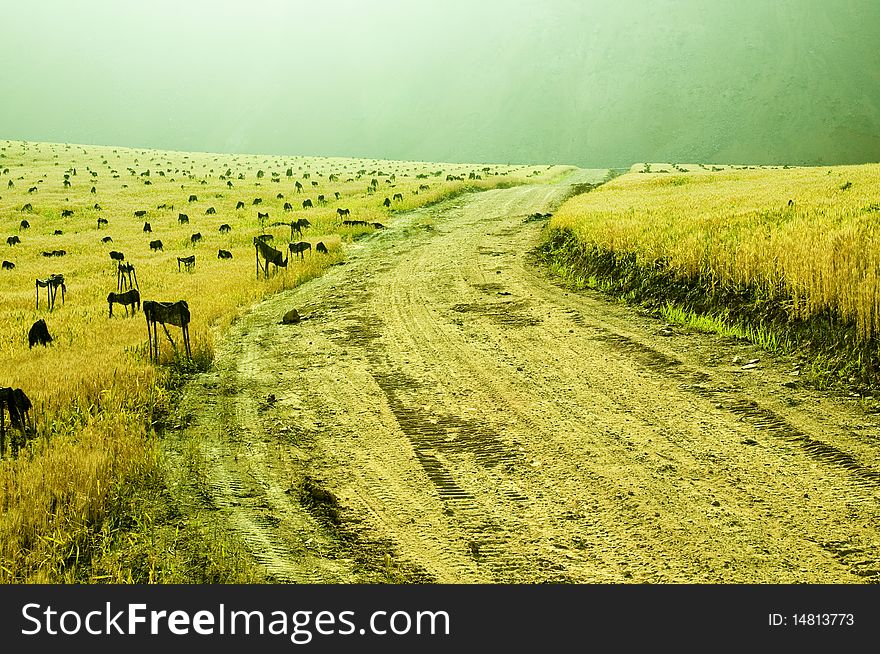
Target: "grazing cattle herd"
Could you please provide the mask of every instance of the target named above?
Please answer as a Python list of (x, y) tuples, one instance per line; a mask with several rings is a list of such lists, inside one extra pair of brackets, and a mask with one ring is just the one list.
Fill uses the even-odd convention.
[[(87, 167), (93, 187), (76, 185), (76, 168), (69, 168), (53, 180), (50, 168), (44, 179), (28, 178), (24, 166), (15, 180), (27, 180), (18, 185), (7, 179), (13, 206), (0, 202), (0, 224), (19, 233), (6, 236), (8, 251), (22, 261), (2, 260), (2, 283), (17, 284), (22, 274), (35, 281), (37, 311), (62, 312), (68, 284), (83, 281), (82, 257), (105, 251), (96, 242), (121, 248), (108, 251), (116, 277), (116, 290), (107, 289), (107, 318), (114, 318), (114, 305), (121, 305), (128, 317), (142, 309), (147, 320), (150, 360), (159, 360), (157, 328), (160, 323), (177, 353), (167, 325), (181, 327), (186, 357), (191, 353), (189, 337), (190, 309), (186, 301), (161, 302), (143, 300), (134, 266), (121, 249), (127, 251), (138, 264), (146, 285), (155, 287), (154, 272), (159, 264), (172, 272), (175, 257), (178, 272), (196, 273), (196, 254), (187, 254), (187, 249), (209, 244), (223, 263), (201, 263), (198, 277), (216, 274), (212, 266), (224, 265), (229, 272), (248, 265), (240, 253), (252, 243), (255, 250), (257, 279), (266, 278), (316, 257), (329, 256), (338, 241), (351, 239), (366, 231), (384, 229), (384, 225), (375, 221), (375, 214), (389, 215), (391, 204), (405, 202), (395, 174), (413, 177), (440, 176), (440, 171), (408, 176), (399, 166), (395, 171), (381, 170), (379, 161), (340, 173), (316, 170), (309, 172), (290, 164), (278, 172), (265, 170), (265, 179), (288, 185), (280, 192), (266, 193), (264, 183), (254, 182), (251, 198), (228, 198), (238, 188), (248, 189), (247, 168), (234, 172), (232, 165), (208, 169), (208, 163), (199, 180), (192, 161), (185, 156), (176, 169), (170, 160), (158, 171), (159, 163), (150, 166), (155, 186), (140, 158), (149, 154), (141, 150), (127, 169), (111, 168), (109, 151), (102, 163), (108, 167), (106, 177)], [(29, 348), (54, 343), (46, 321), (51, 316), (45, 313), (27, 332)], [(312, 221), (303, 217), (295, 203), (284, 200), (289, 190), (302, 194), (304, 182), (315, 195), (300, 198)], [(21, 416), (23, 411), (10, 406), (9, 389), (0, 388), (0, 409)], [(271, 211), (282, 211), (293, 219), (272, 223), (270, 227), (285, 227), (284, 235), (267, 227)], [(46, 270), (50, 262), (38, 259), (34, 275), (29, 272), (40, 253), (47, 259), (62, 257), (65, 267)], [(110, 182), (128, 176), (142, 179), (137, 194), (125, 182)], [(77, 238), (90, 230), (106, 230), (113, 221), (113, 232), (91, 236), (93, 240)], [(46, 248), (46, 237), (57, 237), (57, 242), (70, 250)], [(368, 195), (381, 187), (392, 196), (381, 201)], [(97, 201), (83, 202), (87, 192), (99, 196), (107, 211)], [(183, 207), (185, 198), (192, 211), (173, 213), (175, 205)], [(218, 175), (225, 185), (208, 186), (208, 179)], [(188, 236), (181, 233), (190, 223), (189, 213), (193, 213), (193, 229)], [(197, 183), (202, 190), (198, 194), (182, 190)], [(258, 225), (262, 233), (247, 233), (248, 226)], [(72, 302), (91, 294), (78, 294), (74, 287)], [(134, 203), (138, 192), (150, 199)], [(188, 277), (175, 278), (186, 288)], [(6, 436), (0, 423), (0, 446)], [(68, 332), (65, 326), (63, 343), (68, 344)], [(33, 196), (23, 203), (25, 190)], [(61, 302), (56, 305), (56, 295), (61, 290)], [(232, 179), (241, 180), (233, 191)], [(415, 185), (402, 187), (416, 192)], [(0, 169), (0, 175), (14, 173)], [(64, 222), (57, 224), (59, 213)], [(418, 188), (428, 190), (427, 183)], [(340, 185), (327, 188), (328, 183)]]

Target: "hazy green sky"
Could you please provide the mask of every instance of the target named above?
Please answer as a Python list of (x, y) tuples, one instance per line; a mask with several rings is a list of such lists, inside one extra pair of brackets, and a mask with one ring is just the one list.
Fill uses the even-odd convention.
[(880, 8), (878, 0), (530, 0), (369, 0), (245, 0), (65, 0), (1, 0), (0, 138), (151, 147), (200, 151), (352, 156), (467, 162), (572, 163), (587, 166), (624, 166), (639, 161), (746, 163), (850, 163), (880, 160)]

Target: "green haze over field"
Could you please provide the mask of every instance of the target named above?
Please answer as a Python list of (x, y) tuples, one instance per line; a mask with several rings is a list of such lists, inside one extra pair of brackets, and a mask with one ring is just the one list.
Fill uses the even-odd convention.
[(41, 1), (6, 0), (0, 7), (3, 58), (0, 67), (0, 138), (151, 147), (181, 150), (364, 157), (432, 161), (571, 163), (583, 166), (627, 166), (636, 161), (820, 164), (880, 162), (880, 3), (875, 0), (640, 0), (426, 1), (392, 0), (249, 0)]

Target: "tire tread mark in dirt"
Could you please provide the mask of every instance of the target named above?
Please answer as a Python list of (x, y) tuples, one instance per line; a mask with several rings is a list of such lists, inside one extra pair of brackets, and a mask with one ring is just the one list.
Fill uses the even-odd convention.
[[(739, 416), (745, 422), (760, 430), (798, 447), (817, 462), (847, 471), (850, 475), (847, 492), (848, 502), (873, 506), (877, 502), (876, 491), (880, 484), (880, 472), (858, 461), (855, 457), (831, 445), (813, 438), (771, 410), (760, 406), (757, 402), (741, 398), (737, 392), (726, 389), (715, 389), (705, 383), (711, 379), (706, 373), (689, 370), (682, 362), (652, 348), (620, 334), (608, 333), (595, 337), (633, 356), (634, 360), (646, 367), (691, 382), (682, 385), (681, 389), (715, 401), (717, 407)], [(870, 551), (866, 548), (854, 548), (831, 542), (818, 543), (855, 574), (873, 583), (880, 583), (880, 553), (876, 547)]]

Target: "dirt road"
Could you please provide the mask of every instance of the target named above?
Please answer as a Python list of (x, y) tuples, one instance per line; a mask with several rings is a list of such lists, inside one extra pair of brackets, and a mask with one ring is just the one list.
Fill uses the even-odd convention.
[[(205, 501), (278, 581), (371, 582), (390, 580), (446, 583), (497, 582), (652, 583), (877, 583), (880, 579), (880, 419), (854, 399), (835, 398), (801, 388), (789, 361), (771, 358), (749, 345), (674, 328), (594, 293), (573, 293), (560, 286), (528, 253), (539, 241), (544, 222), (526, 220), (531, 213), (552, 211), (572, 182), (602, 179), (603, 171), (582, 171), (562, 183), (482, 192), (398, 217), (388, 228), (359, 243), (348, 260), (321, 278), (266, 301), (236, 323), (218, 350), (216, 368), (187, 385), (182, 407), (189, 434), (206, 452)], [(292, 307), (308, 318), (299, 324), (281, 325), (281, 316)]]

